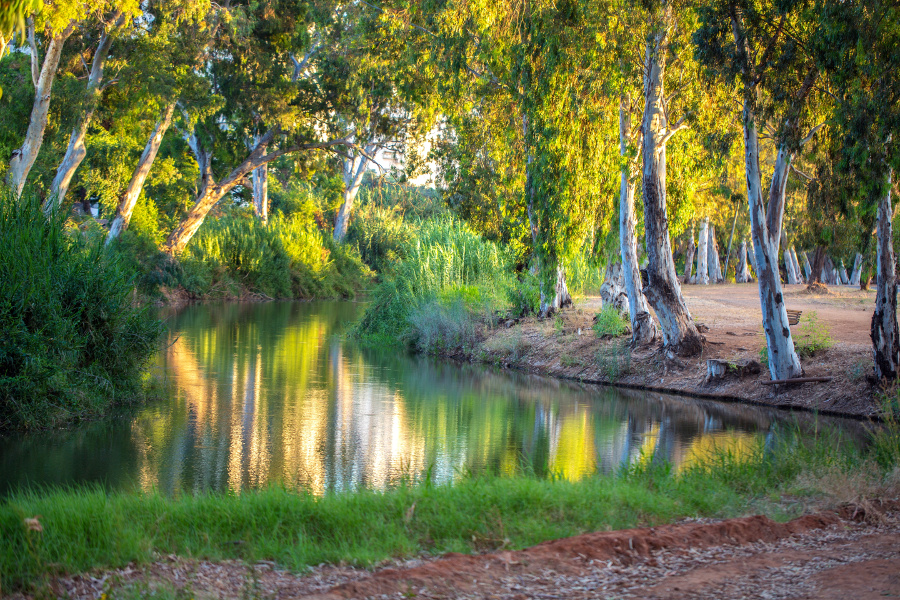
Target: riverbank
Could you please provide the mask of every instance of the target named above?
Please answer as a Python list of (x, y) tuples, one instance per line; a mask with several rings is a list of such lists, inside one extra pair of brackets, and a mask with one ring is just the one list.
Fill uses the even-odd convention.
[[(529, 564), (521, 550), (547, 541), (594, 532), (659, 526), (683, 520), (734, 518), (762, 514), (780, 523), (807, 514), (851, 506), (846, 516), (869, 516), (875, 523), (900, 493), (896, 469), (898, 450), (896, 429), (887, 429), (865, 451), (824, 428), (815, 438), (798, 437), (774, 449), (761, 446), (744, 455), (712, 450), (703, 461), (677, 471), (648, 457), (620, 473), (571, 481), (521, 475), (509, 477), (461, 477), (451, 485), (437, 486), (422, 482), (381, 492), (340, 493), (318, 497), (276, 488), (236, 495), (208, 494), (171, 498), (153, 493), (108, 493), (98, 490), (63, 490), (19, 493), (0, 503), (0, 591), (35, 597), (97, 597), (97, 591), (111, 597), (261, 597), (258, 569), (279, 568), (301, 575), (318, 564), (376, 567), (410, 560), (429, 561), (450, 552), (492, 556), (449, 558), (463, 565), (483, 565), (508, 557), (506, 569)], [(198, 561), (220, 568), (243, 565), (248, 576), (237, 589), (196, 589), (204, 580), (190, 573)], [(628, 550), (608, 559), (632, 560), (643, 552), (632, 537)], [(380, 591), (356, 586), (341, 597), (359, 597)], [(84, 596), (69, 588), (73, 580), (91, 581)], [(454, 585), (453, 575), (437, 567), (435, 575)], [(578, 541), (556, 543), (556, 547), (578, 548)], [(725, 526), (722, 538), (734, 536), (736, 529)], [(567, 560), (574, 565), (584, 561), (571, 553)], [(775, 532), (779, 526), (763, 519), (762, 524)], [(690, 548), (703, 547), (702, 539), (692, 539)], [(160, 564), (185, 568), (162, 569)], [(357, 570), (356, 580), (368, 574)], [(284, 574), (300, 582), (302, 576)]]
[[(811, 295), (804, 286), (784, 286), (788, 308), (803, 312), (800, 323), (792, 328), (796, 340), (811, 333), (825, 348), (815, 350), (801, 359), (806, 377), (830, 377), (832, 381), (784, 386), (765, 385), (771, 379), (766, 366), (759, 364), (766, 344), (762, 331), (757, 286), (749, 283), (702, 286), (683, 286), (684, 296), (695, 321), (701, 324), (707, 342), (700, 357), (670, 360), (663, 356), (658, 345), (632, 350), (628, 347), (630, 334), (616, 337), (598, 335), (593, 329), (594, 317), (603, 305), (599, 298), (589, 296), (550, 319), (527, 318), (503, 321), (498, 327), (485, 331), (476, 344), (453, 354), (458, 359), (491, 364), (555, 377), (715, 399), (869, 419), (879, 415), (882, 408), (869, 377), (873, 369), (872, 351), (868, 333), (876, 293), (842, 286)], [(709, 358), (749, 366), (744, 373), (733, 373), (711, 381), (707, 379)]]

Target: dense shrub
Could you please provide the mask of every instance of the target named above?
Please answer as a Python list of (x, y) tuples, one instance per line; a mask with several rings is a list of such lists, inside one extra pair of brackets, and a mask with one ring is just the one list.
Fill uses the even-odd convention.
[(371, 203), (358, 208), (348, 231), (347, 243), (358, 247), (361, 258), (371, 269), (380, 274), (387, 274), (398, 261), (404, 258), (404, 249), (415, 234), (414, 228), (406, 222), (402, 212), (395, 207), (387, 208)]
[(156, 349), (162, 325), (133, 303), (133, 287), (130, 272), (113, 253), (105, 252), (102, 245), (86, 238), (79, 229), (65, 230), (61, 217), (45, 218), (36, 200), (24, 198), (17, 202), (5, 196), (0, 202), (0, 329), (0, 427), (44, 427), (75, 419), (99, 414), (112, 405), (140, 398), (143, 368)]
[(486, 241), (460, 221), (445, 217), (423, 223), (419, 228), (417, 237), (404, 245), (403, 251), (406, 258), (397, 265), (393, 273), (375, 289), (373, 301), (357, 328), (357, 336), (372, 339), (409, 342), (424, 351), (444, 350), (466, 343), (474, 326), (470, 321), (479, 322), (507, 306), (507, 296), (512, 281), (510, 260), (506, 253), (493, 243)]

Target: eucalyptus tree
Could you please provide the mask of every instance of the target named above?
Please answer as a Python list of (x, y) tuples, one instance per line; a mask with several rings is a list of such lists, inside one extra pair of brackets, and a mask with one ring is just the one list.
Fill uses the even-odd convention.
[(893, 1), (861, 2), (852, 0), (845, 2), (817, 2), (814, 8), (822, 26), (814, 40), (818, 62), (826, 77), (829, 91), (836, 100), (833, 120), (838, 157), (836, 178), (843, 184), (837, 187), (861, 204), (864, 215), (876, 214), (877, 284), (876, 304), (871, 324), (874, 359), (874, 374), (877, 379), (896, 379), (900, 373), (900, 333), (897, 320), (896, 259), (894, 254), (892, 225), (893, 211), (891, 195), (894, 185), (894, 171), (900, 167), (900, 145), (897, 134), (900, 127), (900, 3)]
[[(217, 33), (216, 50), (208, 70), (212, 88), (223, 98), (222, 108), (206, 118), (188, 120), (187, 139), (200, 167), (200, 180), (195, 205), (170, 234), (163, 247), (168, 254), (180, 253), (203, 222), (210, 209), (224, 196), (239, 186), (246, 186), (248, 174), (282, 156), (318, 150), (343, 151), (349, 149), (365, 151), (348, 133), (334, 135), (335, 122), (348, 105), (350, 79), (341, 69), (344, 64), (339, 55), (352, 49), (328, 42), (342, 27), (341, 20), (358, 9), (358, 5), (331, 4), (320, 6), (294, 0), (270, 0), (266, 2), (244, 0), (233, 4), (233, 19)], [(245, 144), (247, 139), (255, 140), (248, 150)]]
[[(5, 183), (20, 197), (29, 174), (41, 148), (47, 124), (53, 85), (55, 80), (64, 45), (80, 22), (98, 10), (97, 2), (82, 2), (78, 0), (57, 0), (46, 4), (45, 9), (29, 18), (27, 36), (32, 66), (32, 78), (35, 90), (33, 106), (27, 131), (21, 147), (12, 153)], [(44, 42), (42, 48), (39, 41)]]
[(127, 228), (136, 205), (158, 154), (164, 138), (176, 117), (178, 105), (190, 106), (193, 115), (208, 115), (215, 109), (218, 101), (202, 71), (203, 65), (209, 62), (213, 44), (219, 26), (228, 19), (230, 2), (214, 4), (208, 0), (160, 0), (146, 5), (142, 32), (132, 40), (127, 69), (120, 77), (131, 81), (130, 95), (139, 99), (143, 109), (156, 115), (151, 131), (133, 173), (118, 202), (106, 241), (109, 245)]
[[(394, 10), (400, 21), (408, 22), (432, 41), (430, 62), (449, 75), (452, 96), (463, 99), (452, 107), (459, 111), (448, 119), (450, 125), (461, 122), (476, 126), (481, 115), (499, 116), (489, 126), (500, 126), (504, 132), (490, 142), (472, 157), (474, 166), (503, 172), (505, 182), (521, 182), (514, 204), (529, 232), (532, 267), (541, 275), (541, 314), (548, 315), (571, 301), (565, 281), (564, 263), (588, 236), (597, 239), (594, 229), (607, 227), (610, 200), (608, 188), (597, 183), (598, 174), (614, 172), (614, 165), (600, 166), (610, 154), (597, 151), (601, 143), (610, 143), (608, 131), (599, 131), (594, 125), (601, 116), (596, 108), (603, 99), (588, 68), (591, 58), (585, 50), (585, 7), (573, 1), (557, 2), (522, 0), (487, 2), (480, 0), (449, 0), (437, 3), (420, 3), (411, 11), (406, 5)], [(493, 156), (510, 156), (513, 147), (522, 148), (509, 165), (494, 164), (484, 152), (502, 150)], [(450, 135), (468, 141), (474, 139), (473, 131), (451, 131)], [(510, 215), (509, 206), (498, 206), (496, 213)], [(505, 119), (495, 108), (506, 107)], [(468, 175), (457, 167), (454, 173)], [(506, 193), (496, 201), (509, 199)]]
[(324, 57), (320, 63), (323, 77), (332, 77), (334, 73), (340, 74), (342, 81), (334, 81), (334, 85), (343, 87), (345, 91), (329, 127), (329, 135), (334, 138), (345, 138), (356, 143), (341, 151), (343, 196), (334, 221), (333, 240), (339, 243), (345, 239), (355, 200), (365, 175), (374, 160), (379, 170), (384, 168), (378, 161), (379, 154), (403, 155), (408, 144), (416, 144), (433, 124), (433, 104), (432, 83), (426, 70), (421, 69), (414, 56), (410, 56), (409, 39), (398, 35), (383, 14), (364, 4), (359, 13), (344, 11), (319, 44), (328, 47), (318, 51)]
[[(801, 147), (811, 140), (821, 125), (811, 126), (808, 122), (819, 70), (808, 49), (816, 30), (816, 15), (808, 3), (800, 1), (783, 2), (739, 0), (716, 0), (700, 6), (701, 25), (695, 34), (696, 52), (698, 58), (716, 79), (726, 85), (736, 81), (743, 108), (742, 118), (747, 193), (763, 323), (767, 342), (769, 371), (774, 380), (790, 379), (802, 375), (802, 368), (790, 331), (778, 266), (779, 248), (785, 208), (786, 188), (792, 160)], [(760, 130), (769, 132), (775, 141), (777, 153), (767, 199), (764, 203), (760, 165)]]
[(138, 0), (130, 0), (118, 3), (109, 11), (98, 15), (94, 33), (97, 39), (87, 77), (86, 88), (73, 129), (70, 135), (68, 147), (59, 165), (50, 190), (50, 194), (44, 205), (45, 212), (49, 213), (55, 211), (63, 204), (73, 176), (87, 154), (85, 139), (104, 90), (108, 84), (104, 79), (104, 74), (113, 42), (117, 36), (129, 34), (128, 30), (133, 28), (132, 19), (139, 14)]

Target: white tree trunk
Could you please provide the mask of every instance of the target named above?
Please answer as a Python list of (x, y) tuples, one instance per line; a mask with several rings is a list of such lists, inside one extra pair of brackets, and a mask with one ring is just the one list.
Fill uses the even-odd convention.
[[(71, 23), (63, 32), (51, 39), (48, 45), (36, 86), (34, 102), (28, 127), (23, 145), (12, 153), (6, 181), (17, 197), (21, 196), (30, 171), (40, 150), (47, 124), (52, 88), (64, 44), (73, 32), (75, 24)], [(37, 57), (34, 57), (32, 69), (36, 63)]]
[(656, 340), (657, 330), (651, 315), (648, 303), (643, 292), (637, 253), (634, 206), (635, 185), (631, 178), (630, 161), (627, 157), (628, 149), (628, 138), (631, 127), (629, 114), (626, 109), (627, 102), (624, 97), (620, 103), (619, 114), (620, 154), (623, 161), (620, 176), (620, 250), (623, 269), (624, 282), (630, 309), (629, 313), (632, 330), (632, 342), (634, 346), (650, 344)]
[(113, 39), (113, 31), (122, 24), (123, 20), (120, 16), (111, 29), (105, 29), (96, 48), (87, 85), (82, 114), (80, 115), (72, 132), (67, 150), (59, 166), (51, 187), (50, 194), (44, 206), (45, 212), (49, 213), (60, 208), (63, 203), (73, 176), (86, 155), (86, 150), (84, 142), (88, 128), (92, 120), (102, 94), (102, 86), (104, 68)]
[(801, 269), (797, 254), (795, 248), (791, 245), (790, 252), (791, 258), (794, 270), (797, 277), (798, 283), (803, 284), (805, 279)]
[(891, 187), (892, 174), (888, 172), (886, 191), (882, 195), (878, 208), (877, 235), (877, 288), (876, 305), (871, 324), (871, 338), (873, 343), (875, 376), (877, 380), (887, 379), (892, 380), (897, 378), (900, 364), (900, 331), (898, 331), (897, 306), (896, 265), (893, 249)]
[(693, 225), (692, 228), (691, 237), (687, 249), (684, 267), (684, 273), (682, 281), (686, 284), (690, 283), (693, 275), (693, 263), (696, 250), (693, 234)]
[(708, 272), (710, 281), (714, 283), (720, 283), (725, 280), (722, 274), (719, 254), (719, 250), (715, 234), (715, 225), (709, 224), (709, 240), (707, 248), (707, 252)]
[(699, 243), (697, 259), (697, 283), (705, 285), (709, 283), (708, 253), (709, 243), (709, 222), (708, 218), (704, 218), (700, 225), (699, 236)]
[[(744, 103), (743, 120), (743, 130), (745, 146), (745, 164), (748, 202), (751, 220), (751, 231), (756, 259), (757, 275), (764, 328), (767, 342), (769, 370), (773, 381), (798, 377), (803, 373), (798, 355), (795, 350), (785, 305), (778, 266), (778, 243), (780, 239), (780, 227), (783, 216), (784, 204), (783, 195), (789, 161), (785, 151), (779, 150), (770, 190), (769, 211), (768, 216), (763, 201), (759, 161), (760, 157), (755, 113), (749, 97)], [(770, 223), (778, 229), (769, 228)]]
[(166, 107), (162, 117), (157, 123), (146, 145), (131, 179), (117, 207), (116, 214), (111, 224), (109, 233), (106, 240), (107, 245), (113, 242), (128, 226), (136, 204), (154, 162), (163, 139), (171, 123), (176, 105), (173, 101)]
[[(335, 217), (335, 224), (333, 238), (335, 242), (342, 243), (347, 233), (354, 202), (360, 188), (368, 161), (366, 157), (360, 154), (355, 154), (352, 158), (344, 160), (343, 172), (344, 190), (342, 203)], [(366, 147), (366, 154), (370, 153), (372, 146)]]
[(784, 239), (783, 241), (784, 245), (783, 252), (784, 261), (788, 284), (793, 285), (799, 285), (798, 274), (795, 270), (794, 262), (791, 253), (790, 247), (786, 243)]
[(810, 282), (812, 279), (812, 268), (809, 261), (808, 252), (801, 252), (801, 254), (804, 259), (803, 264), (803, 268), (805, 275), (806, 282)]
[(618, 310), (621, 314), (630, 313), (630, 309), (628, 296), (625, 286), (622, 264), (617, 261), (611, 261), (607, 264), (604, 281), (600, 289), (600, 296), (604, 306), (612, 306)]
[(668, 229), (666, 198), (666, 140), (672, 135), (666, 115), (663, 79), (667, 49), (667, 35), (673, 24), (671, 4), (666, 0), (661, 8), (661, 18), (655, 22), (655, 32), (647, 40), (644, 84), (645, 104), (642, 126), (643, 140), (643, 164), (642, 183), (648, 263), (647, 272), (648, 284), (645, 291), (660, 323), (667, 354), (695, 355), (702, 352), (703, 340), (684, 301), (675, 269)]
[(746, 241), (742, 241), (739, 252), (739, 262), (736, 271), (736, 275), (735, 279), (736, 283), (748, 283), (752, 280), (749, 271), (747, 245)]
[(849, 279), (843, 260), (841, 260), (840, 266), (838, 272), (841, 284), (844, 285), (849, 285)]
[(860, 284), (861, 272), (863, 258), (861, 254), (857, 253), (855, 259), (852, 274), (850, 281), (850, 285), (854, 286), (858, 286)]
[(252, 174), (253, 182), (253, 201), (255, 214), (264, 225), (268, 220), (268, 162), (254, 169)]

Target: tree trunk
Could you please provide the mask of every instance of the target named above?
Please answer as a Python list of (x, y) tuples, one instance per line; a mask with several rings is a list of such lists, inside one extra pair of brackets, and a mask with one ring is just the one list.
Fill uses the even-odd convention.
[(783, 248), (783, 255), (787, 278), (787, 283), (791, 285), (796, 285), (799, 283), (798, 274), (795, 270), (794, 262), (792, 257), (790, 248), (787, 244), (785, 239), (782, 240)]
[(828, 285), (835, 285), (836, 283), (834, 274), (836, 270), (833, 262), (830, 256), (826, 256), (824, 262), (824, 268), (822, 278), (824, 282)]
[(841, 260), (840, 266), (838, 271), (841, 284), (844, 285), (849, 285), (849, 279), (843, 260)]
[(6, 181), (8, 186), (15, 192), (16, 197), (20, 197), (22, 193), (29, 174), (41, 147), (45, 130), (48, 122), (48, 114), (51, 97), (52, 88), (64, 44), (74, 30), (75, 23), (73, 21), (63, 32), (51, 39), (47, 49), (36, 87), (33, 107), (28, 128), (23, 145), (12, 153)]
[(721, 269), (719, 251), (716, 238), (714, 225), (709, 224), (709, 240), (707, 250), (707, 258), (710, 281), (714, 283), (722, 283), (724, 280)]
[(791, 246), (790, 251), (795, 274), (799, 283), (801, 284), (805, 283), (804, 279), (805, 279), (799, 263), (797, 252), (793, 246)]
[(254, 169), (252, 174), (253, 180), (253, 198), (254, 210), (256, 215), (265, 226), (268, 220), (268, 162)]
[(778, 243), (780, 239), (780, 228), (784, 207), (783, 196), (779, 199), (779, 192), (783, 195), (789, 159), (783, 148), (779, 150), (770, 190), (768, 216), (763, 203), (759, 159), (758, 131), (751, 97), (749, 93), (744, 102), (743, 123), (747, 192), (754, 249), (756, 256), (757, 275), (763, 322), (767, 342), (769, 370), (773, 380), (789, 379), (800, 376), (803, 371), (797, 354), (795, 350), (785, 305), (778, 267)]
[(740, 260), (736, 271), (736, 275), (735, 279), (736, 283), (749, 283), (751, 279), (749, 271), (747, 256), (748, 256), (746, 241), (742, 241), (739, 253)]
[(643, 165), (642, 182), (648, 262), (647, 272), (648, 284), (645, 291), (661, 325), (664, 344), (669, 354), (695, 355), (702, 351), (702, 338), (684, 301), (674, 266), (668, 229), (666, 198), (666, 142), (671, 133), (666, 115), (663, 79), (667, 49), (667, 34), (672, 24), (672, 8), (669, 2), (663, 2), (662, 17), (656, 24), (656, 31), (647, 41), (644, 84), (645, 106), (642, 125), (643, 139)]
[[(248, 157), (239, 165), (221, 182), (214, 182), (213, 177), (210, 153), (202, 148), (195, 135), (188, 136), (188, 142), (194, 152), (200, 167), (201, 178), (197, 200), (189, 213), (170, 234), (163, 246), (162, 251), (173, 256), (183, 252), (190, 240), (202, 224), (212, 207), (257, 167), (266, 162), (265, 151), (274, 138), (276, 130), (272, 129), (261, 138)], [(269, 159), (276, 157), (272, 154)]]
[(71, 134), (67, 150), (59, 166), (51, 187), (50, 194), (44, 205), (44, 211), (48, 214), (60, 208), (63, 203), (73, 176), (86, 155), (84, 140), (102, 94), (103, 71), (113, 39), (113, 33), (125, 20), (121, 17), (117, 17), (114, 25), (109, 29), (104, 30), (94, 55), (82, 111)]
[(893, 248), (891, 186), (892, 175), (889, 171), (886, 189), (881, 198), (878, 206), (876, 284), (877, 288), (876, 305), (871, 324), (871, 337), (873, 344), (875, 378), (880, 381), (884, 379), (892, 380), (897, 378), (900, 361), (900, 333), (898, 331), (897, 306), (896, 266)]
[(162, 141), (171, 123), (177, 103), (172, 102), (167, 106), (161, 119), (156, 125), (147, 143), (131, 179), (117, 207), (116, 214), (111, 224), (109, 233), (106, 240), (107, 245), (113, 242), (123, 231), (127, 229), (136, 204), (159, 150)]
[(817, 246), (814, 255), (812, 267), (812, 276), (808, 283), (820, 282), (824, 283), (822, 276), (824, 272), (826, 255), (824, 246)]
[[(362, 155), (355, 155), (351, 160), (345, 159), (343, 169), (344, 190), (342, 203), (336, 215), (333, 237), (335, 242), (342, 243), (348, 231), (350, 217), (355, 199), (358, 194), (365, 172), (368, 159)], [(367, 146), (366, 155), (371, 152), (372, 146)]]
[(686, 285), (691, 282), (693, 271), (693, 263), (696, 250), (693, 234), (693, 225), (692, 227), (691, 238), (687, 248), (687, 251), (685, 260), (683, 281)]
[(634, 198), (636, 185), (631, 181), (630, 161), (627, 157), (630, 126), (630, 116), (626, 109), (627, 102), (624, 97), (620, 103), (619, 114), (620, 154), (623, 161), (620, 176), (620, 250), (623, 268), (624, 282), (630, 309), (629, 313), (632, 330), (632, 346), (646, 345), (654, 342), (657, 336), (657, 330), (652, 318), (648, 304), (643, 292), (637, 253), (637, 245), (635, 231)]
[(804, 251), (800, 255), (804, 258), (803, 265), (804, 274), (805, 274), (806, 283), (810, 283), (812, 276), (812, 268), (809, 261), (808, 253)]
[(863, 259), (861, 254), (857, 253), (855, 259), (851, 278), (849, 284), (853, 286), (858, 286), (860, 282), (861, 272)]
[(706, 285), (709, 283), (708, 261), (709, 249), (709, 222), (708, 218), (704, 218), (700, 225), (699, 236), (699, 244), (697, 260), (697, 279), (696, 283)]
[(615, 261), (611, 261), (607, 264), (604, 281), (600, 289), (600, 295), (604, 306), (612, 306), (618, 310), (621, 314), (630, 313), (630, 309), (628, 295), (625, 289), (624, 277), (621, 263)]
[(735, 212), (733, 220), (733, 224), (729, 240), (727, 251), (725, 264), (723, 276), (727, 278), (728, 275), (732, 250), (736, 227), (737, 219), (739, 211), (739, 203), (735, 203)]

